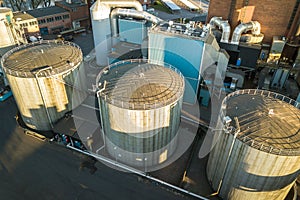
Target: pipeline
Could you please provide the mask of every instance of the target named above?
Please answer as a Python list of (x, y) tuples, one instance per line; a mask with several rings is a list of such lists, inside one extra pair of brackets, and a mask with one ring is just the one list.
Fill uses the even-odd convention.
[(164, 22), (163, 20), (149, 13), (142, 11), (129, 9), (115, 8), (111, 13), (111, 21), (112, 35), (113, 37), (118, 35), (118, 25), (117, 18), (118, 16), (131, 17), (137, 19), (144, 19), (153, 23), (154, 24), (158, 24)]
[(251, 30), (253, 35), (259, 35), (261, 27), (259, 22), (255, 21), (251, 21), (247, 23), (242, 23), (237, 26), (234, 31), (232, 36), (231, 43), (234, 44), (239, 44), (240, 38), (241, 38), (241, 34)]
[(92, 19), (95, 20), (99, 20), (106, 19), (110, 17), (111, 10), (114, 8), (134, 8), (139, 11), (143, 11), (143, 8), (141, 4), (137, 1), (128, 1), (130, 0), (124, 1), (102, 1), (98, 0), (92, 5), (91, 9), (92, 13)]
[(226, 43), (230, 42), (229, 41), (229, 38), (231, 30), (230, 26), (227, 20), (222, 20), (222, 18), (220, 17), (212, 17), (209, 23), (210, 25), (214, 27), (217, 26), (222, 29), (222, 35), (221, 42)]

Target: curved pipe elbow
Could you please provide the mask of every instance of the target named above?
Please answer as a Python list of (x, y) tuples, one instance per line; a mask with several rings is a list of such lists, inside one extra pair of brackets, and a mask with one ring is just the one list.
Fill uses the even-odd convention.
[(227, 20), (222, 20), (222, 17), (212, 17), (209, 23), (212, 27), (216, 27), (216, 26), (222, 29), (222, 35), (221, 42), (226, 43), (230, 42), (229, 41), (230, 34), (231, 30), (230, 26)]
[(239, 43), (242, 33), (244, 33), (251, 30), (253, 35), (259, 35), (260, 33), (260, 23), (256, 21), (249, 21), (251, 22), (239, 24), (235, 29), (233, 33), (231, 43), (234, 44), (239, 44)]
[(116, 8), (111, 12), (112, 36), (117, 36), (118, 34), (118, 26), (116, 21), (118, 16), (133, 17), (131, 18), (140, 19), (144, 19), (151, 22), (155, 24), (158, 24), (164, 22), (163, 20), (149, 13), (143, 11), (133, 10), (128, 9)]
[(229, 42), (229, 38), (231, 30), (230, 26), (228, 22), (229, 21), (223, 21), (221, 24), (222, 32), (223, 30), (222, 35), (221, 42), (227, 43)]

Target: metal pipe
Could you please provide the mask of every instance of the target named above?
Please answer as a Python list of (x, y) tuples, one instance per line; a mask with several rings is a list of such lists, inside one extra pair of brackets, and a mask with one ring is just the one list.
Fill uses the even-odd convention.
[(103, 147), (99, 147), (101, 148), (99, 149), (95, 152), (100, 151), (104, 146), (105, 148), (106, 143), (105, 140), (105, 136), (103, 124), (103, 121), (101, 109), (101, 99), (99, 103), (99, 99), (101, 92), (105, 90), (107, 82), (106, 81), (105, 79), (104, 83), (103, 88), (98, 91), (97, 91), (96, 95), (97, 94), (99, 105), (100, 119), (101, 129), (103, 141), (104, 145), (103, 143)]
[(107, 58), (108, 54), (111, 50), (112, 45), (111, 34), (110, 14), (112, 9), (120, 7), (121, 8), (134, 8), (137, 10), (142, 11), (143, 9), (142, 5), (137, 1), (132, 1), (126, 0), (122, 1), (103, 1), (97, 0), (91, 7), (90, 9), (91, 13), (92, 23), (94, 34), (94, 44), (96, 52), (96, 58), (97, 64), (101, 66), (105, 66), (109, 63)]
[[(236, 127), (237, 125), (234, 135), (229, 151), (227, 158), (226, 157), (225, 167), (222, 173), (222, 174), (219, 184), (216, 194), (219, 194), (221, 189), (223, 185), (223, 180), (225, 176), (228, 166), (230, 157), (231, 157), (232, 152), (238, 133), (239, 135), (240, 130), (240, 126), (238, 120), (238, 119), (236, 116), (234, 119), (236, 123)], [(232, 134), (229, 132), (228, 130), (228, 134)]]
[(71, 146), (68, 143), (67, 148), (71, 149), (89, 156), (91, 156), (106, 163), (116, 166), (122, 169), (137, 175), (144, 177), (161, 184), (169, 187), (176, 190), (189, 195), (197, 198), (203, 200), (209, 200), (209, 199), (194, 193), (168, 183), (156, 178), (144, 173), (144, 172), (141, 171), (130, 167), (120, 163), (116, 163), (116, 162), (110, 159), (103, 156), (92, 153), (85, 151), (81, 150)]
[(260, 33), (261, 27), (259, 22), (255, 21), (251, 21), (247, 23), (242, 23), (237, 26), (234, 31), (232, 36), (231, 43), (234, 44), (239, 44), (240, 38), (242, 33), (244, 33), (251, 30), (253, 35), (259, 35)]
[(137, 19), (144, 19), (151, 22), (155, 24), (158, 24), (163, 22), (165, 21), (149, 13), (142, 11), (129, 9), (115, 8), (111, 13), (111, 22), (112, 36), (118, 36), (118, 24), (117, 20), (118, 16), (131, 17)]
[(42, 71), (48, 70), (48, 69), (52, 70), (52, 66), (46, 66), (40, 69), (35, 73), (34, 73), (37, 83), (39, 91), (41, 95), (42, 100), (45, 107), (46, 114), (50, 124), (51, 128), (53, 128), (53, 126), (51, 118), (48, 110), (46, 105), (46, 101), (44, 97), (43, 93), (40, 86), (38, 74)]
[(222, 29), (222, 33), (221, 42), (226, 43), (230, 42), (229, 41), (229, 38), (231, 30), (230, 26), (227, 20), (222, 20), (222, 17), (212, 17), (209, 23), (210, 25), (214, 27), (217, 26)]
[(143, 8), (141, 4), (137, 1), (129, 1), (131, 0), (125, 1), (127, 0), (121, 1), (103, 1), (97, 0), (93, 5), (91, 8), (92, 15), (92, 19), (95, 20), (100, 20), (109, 18), (110, 13), (113, 8), (134, 8), (139, 11), (143, 11)]

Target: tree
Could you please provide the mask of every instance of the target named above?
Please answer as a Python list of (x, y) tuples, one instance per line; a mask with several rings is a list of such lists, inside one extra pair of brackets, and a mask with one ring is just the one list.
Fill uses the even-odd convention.
[(40, 6), (45, 7), (49, 7), (51, 3), (51, 0), (5, 0), (3, 1), (5, 6), (8, 7), (12, 8), (12, 10), (17, 11), (23, 11), (31, 9), (35, 9), (39, 7)]

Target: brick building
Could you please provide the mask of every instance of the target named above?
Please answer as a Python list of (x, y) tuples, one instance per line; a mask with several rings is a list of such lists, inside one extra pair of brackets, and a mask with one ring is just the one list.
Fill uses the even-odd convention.
[(71, 20), (72, 26), (73, 29), (77, 29), (82, 27), (86, 28), (90, 28), (90, 21), (89, 8), (87, 2), (83, 0), (65, 0), (61, 1), (57, 1), (56, 0), (55, 5), (69, 11)]
[(24, 30), (25, 37), (34, 36), (36, 37), (40, 35), (40, 32), (38, 24), (37, 18), (36, 18), (25, 12), (14, 12), (13, 15), (13, 19), (14, 19), (16, 24)]
[(261, 26), (261, 32), (265, 34), (264, 42), (268, 43), (272, 41), (272, 36), (284, 36), (292, 40), (297, 34), (299, 35), (300, 30), (299, 26), (300, 22), (300, 0), (263, 0), (265, 1), (257, 0), (210, 0), (210, 5), (209, 7), (207, 21), (208, 21), (214, 16), (220, 16), (224, 19), (228, 20), (231, 26), (232, 30), (237, 26), (239, 22), (248, 22), (252, 20), (260, 22)]
[(56, 34), (64, 30), (70, 29), (71, 27), (71, 22), (70, 15), (68, 11), (60, 7), (55, 6), (51, 6), (53, 7), (41, 8), (32, 10), (28, 10), (27, 12), (34, 17), (37, 18), (39, 27), (41, 34), (41, 35)]

